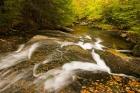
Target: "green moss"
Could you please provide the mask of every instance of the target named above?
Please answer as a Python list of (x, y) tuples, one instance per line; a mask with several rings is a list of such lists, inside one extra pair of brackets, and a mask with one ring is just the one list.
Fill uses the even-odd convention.
[(111, 49), (107, 51), (115, 55), (116, 56), (117, 56), (123, 59), (128, 58), (128, 56), (122, 53), (115, 51), (117, 50)]

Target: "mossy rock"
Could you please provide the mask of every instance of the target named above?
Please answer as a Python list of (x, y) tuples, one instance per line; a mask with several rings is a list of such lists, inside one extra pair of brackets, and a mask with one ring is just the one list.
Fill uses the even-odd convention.
[(121, 53), (116, 53), (109, 50), (108, 50), (104, 52), (99, 52), (101, 56), (105, 61), (108, 66), (110, 67), (112, 72), (115, 73), (121, 73), (134, 76), (139, 77), (140, 77), (140, 72), (139, 74), (140, 70), (140, 66), (139, 68), (140, 64), (140, 59), (135, 58), (131, 58), (120, 54)]
[(133, 51), (133, 55), (139, 57), (140, 57), (140, 42), (134, 46)]
[(129, 31), (127, 34), (127, 38), (128, 36), (127, 40), (128, 39), (133, 43), (138, 43), (140, 40), (140, 34), (137, 33), (132, 31)]

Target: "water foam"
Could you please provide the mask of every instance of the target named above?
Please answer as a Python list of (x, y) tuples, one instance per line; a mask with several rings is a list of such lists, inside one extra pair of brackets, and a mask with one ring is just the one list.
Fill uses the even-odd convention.
[[(132, 78), (132, 76), (130, 76), (123, 74), (118, 74), (112, 73), (110, 69), (105, 63), (103, 59), (101, 59), (100, 55), (96, 53), (94, 49), (101, 50), (103, 51), (104, 46), (100, 44), (102, 41), (101, 39), (97, 38), (95, 44), (88, 43), (84, 43), (84, 40), (82, 43), (81, 41), (77, 43), (72, 43), (66, 42), (64, 46), (75, 45), (79, 46), (84, 49), (86, 50), (90, 50), (93, 52), (91, 52), (93, 59), (94, 60), (95, 60), (97, 64), (86, 62), (77, 61), (73, 61), (69, 63), (64, 64), (58, 71), (58, 69), (52, 70), (51, 71), (52, 73), (50, 74), (54, 77), (47, 79), (45, 78), (45, 82), (44, 86), (45, 90), (49, 91), (53, 91), (57, 92), (63, 88), (64, 87), (68, 85), (73, 82), (74, 79), (73, 78), (76, 74), (76, 72), (77, 70), (92, 71), (93, 73), (106, 72), (109, 74), (113, 75), (122, 76), (130, 78)], [(44, 75), (42, 76), (45, 77)], [(58, 72), (60, 73), (57, 73)], [(52, 74), (53, 73), (55, 74)], [(40, 76), (39, 77), (40, 79)]]
[[(12, 72), (9, 70), (4, 73), (0, 78), (0, 92), (2, 92), (9, 88), (10, 86), (23, 78), (27, 76), (26, 75), (30, 72), (30, 69), (24, 69), (26, 70), (22, 71), (22, 73), (17, 71), (13, 72)], [(7, 74), (8, 74), (8, 75), (7, 76)]]
[(24, 45), (20, 46), (20, 48), (18, 50), (11, 53), (9, 53), (5, 56), (1, 57), (0, 62), (0, 70), (11, 67), (19, 63), (30, 59), (33, 53), (37, 48), (38, 47), (41, 45), (38, 43), (36, 43), (30, 46), (28, 46), (23, 49)]
[[(96, 64), (88, 62), (74, 61), (73, 61), (69, 63), (64, 64), (61, 68), (57, 69), (54, 69), (47, 72), (39, 76), (40, 75), (37, 75), (38, 79), (36, 81), (44, 80), (45, 82), (44, 87), (46, 91), (58, 91), (62, 89), (64, 87), (69, 84), (75, 79), (72, 78), (76, 75), (76, 71), (78, 70), (91, 71), (95, 73), (104, 72), (110, 73), (111, 72), (110, 69), (100, 57), (94, 50), (94, 48), (99, 50), (103, 50), (103, 46), (99, 44), (102, 42), (100, 39), (96, 39), (97, 41), (96, 40), (95, 44), (88, 43), (84, 43), (84, 41), (79, 41), (78, 43), (68, 42), (63, 42), (61, 46), (61, 48), (68, 46), (75, 45), (80, 47), (84, 49), (85, 50), (89, 50), (93, 51), (91, 52), (93, 59), (98, 63)], [(51, 76), (51, 78), (47, 79), (47, 78)], [(36, 69), (38, 68), (36, 67), (35, 67)]]
[[(50, 70), (45, 73), (37, 74), (36, 71), (38, 67), (42, 64), (46, 64), (52, 61), (53, 59), (53, 55), (50, 54), (47, 58), (46, 60), (45, 60), (41, 63), (35, 65), (33, 69), (33, 75), (36, 79), (35, 78), (34, 83), (39, 85), (43, 82), (45, 91), (53, 91), (57, 92), (74, 81), (76, 76), (77, 70), (91, 71), (94, 73), (106, 72), (112, 75), (122, 76), (127, 77), (131, 77), (124, 74), (119, 74), (111, 73), (111, 72), (110, 68), (106, 65), (103, 59), (102, 60), (99, 54), (95, 52), (95, 50), (99, 50), (104, 51), (104, 46), (100, 44), (102, 41), (101, 39), (97, 38), (95, 43), (85, 43), (83, 38), (82, 41), (76, 42), (65, 42), (57, 41), (58, 44), (60, 44), (60, 48), (66, 47), (69, 46), (78, 46), (84, 49), (85, 50), (90, 50), (93, 58), (96, 62), (96, 63), (78, 61), (74, 61), (65, 64), (61, 67), (53, 69)], [(17, 51), (10, 53), (0, 59), (0, 70), (13, 66), (21, 62), (31, 59), (32, 55), (37, 48), (41, 46), (41, 44), (39, 43), (35, 43), (30, 46), (21, 45)], [(0, 72), (1, 78), (3, 77), (7, 79), (7, 80), (0, 79), (0, 87), (1, 91), (0, 92), (3, 91), (19, 80), (26, 76), (29, 71), (21, 72), (22, 73), (12, 72), (11, 74), (11, 70), (7, 70), (6, 72)], [(85, 38), (92, 39), (91, 37), (87, 36)]]

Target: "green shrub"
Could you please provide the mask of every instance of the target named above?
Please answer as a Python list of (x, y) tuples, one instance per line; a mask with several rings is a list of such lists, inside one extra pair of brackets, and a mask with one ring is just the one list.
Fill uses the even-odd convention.
[(127, 0), (124, 2), (125, 1), (121, 2), (120, 0), (114, 0), (114, 3), (111, 4), (105, 8), (103, 14), (104, 22), (107, 22), (105, 23), (111, 24), (116, 26), (120, 29), (129, 29), (134, 26), (138, 24), (139, 20), (139, 10), (140, 8), (136, 7), (137, 4), (140, 4), (138, 0)]

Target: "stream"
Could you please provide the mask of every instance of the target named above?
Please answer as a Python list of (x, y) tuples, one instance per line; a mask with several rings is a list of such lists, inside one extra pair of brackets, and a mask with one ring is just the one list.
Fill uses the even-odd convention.
[[(135, 59), (131, 54), (125, 54), (121, 53), (111, 54), (116, 62), (115, 64), (109, 61), (114, 59), (108, 59), (107, 55), (103, 56), (104, 53), (113, 53), (106, 51), (125, 50), (130, 50), (132, 46), (131, 44), (125, 41), (116, 35), (112, 32), (101, 31), (94, 28), (91, 28), (87, 26), (76, 26), (73, 28), (75, 31), (71, 33), (66, 33), (59, 31), (52, 31), (50, 30), (45, 33), (41, 33), (30, 38), (24, 41), (17, 44), (19, 46), (11, 50), (5, 52), (1, 52), (0, 57), (0, 93), (140, 93), (140, 84), (139, 80), (140, 72), (139, 74), (140, 69), (139, 65), (140, 63), (134, 60), (134, 66), (133, 63), (129, 61)], [(120, 60), (127, 61), (123, 63), (118, 63), (122, 61)], [(116, 60), (115, 57), (119, 57)]]

